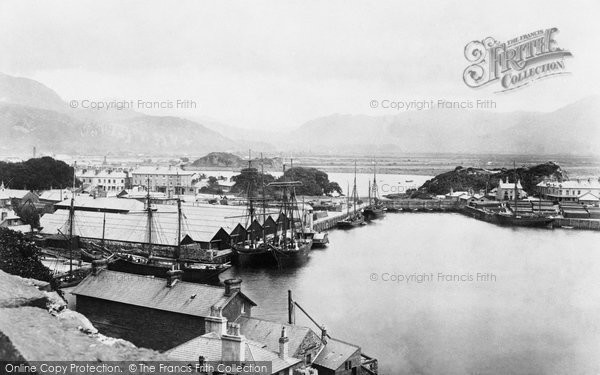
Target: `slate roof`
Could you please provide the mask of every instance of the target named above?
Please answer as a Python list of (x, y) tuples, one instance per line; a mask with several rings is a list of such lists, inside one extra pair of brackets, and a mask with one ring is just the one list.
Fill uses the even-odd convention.
[[(182, 361), (197, 361), (200, 356), (204, 357), (207, 362), (217, 362), (222, 360), (223, 356), (222, 347), (223, 347), (221, 337), (215, 333), (211, 332), (199, 337), (193, 339), (165, 352), (171, 359)], [(301, 359), (291, 357), (284, 359), (280, 358), (277, 353), (266, 348), (263, 344), (252, 341), (246, 341), (244, 344), (246, 362), (270, 362), (272, 365), (272, 373), (275, 374), (284, 369), (288, 368), (301, 362)]]
[(238, 294), (243, 298), (255, 305), (256, 304), (241, 292), (237, 292), (230, 296), (225, 296), (224, 288), (220, 287), (180, 281), (171, 287), (167, 287), (165, 279), (149, 277), (107, 270), (103, 270), (97, 275), (91, 274), (82, 281), (71, 293), (78, 296), (84, 296), (143, 307), (201, 317), (209, 316), (211, 306), (224, 307)]
[(333, 370), (336, 370), (357, 351), (361, 348), (337, 339), (329, 338), (326, 345), (316, 358), (314, 364)]
[(263, 343), (272, 351), (279, 351), (279, 339), (281, 335), (282, 328), (286, 327), (286, 334), (289, 339), (289, 353), (292, 355), (296, 354), (305, 337), (311, 333), (311, 329), (307, 327), (269, 321), (251, 317), (241, 316), (235, 321), (241, 325), (241, 332), (247, 337), (255, 341)]

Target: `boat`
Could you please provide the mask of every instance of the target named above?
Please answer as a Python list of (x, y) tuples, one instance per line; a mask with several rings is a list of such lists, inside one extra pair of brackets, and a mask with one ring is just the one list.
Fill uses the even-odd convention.
[(554, 219), (549, 217), (540, 216), (534, 215), (518, 215), (506, 213), (502, 212), (503, 213), (497, 213), (496, 217), (500, 225), (518, 226), (529, 227), (546, 227), (552, 225)]
[(495, 214), (497, 220), (499, 225), (530, 227), (552, 227), (554, 218), (537, 214), (518, 215), (517, 212), (518, 193), (516, 169), (516, 165), (514, 165), (514, 207), (511, 209), (512, 213), (508, 212), (499, 212)]
[(181, 251), (181, 223), (182, 219), (181, 204), (181, 200), (177, 199), (178, 217), (178, 236), (176, 254), (175, 258), (165, 258), (153, 256), (152, 251), (152, 218), (153, 214), (151, 204), (149, 188), (146, 199), (147, 203), (146, 209), (148, 220), (148, 239), (144, 246), (147, 252), (146, 256), (136, 256), (122, 252), (113, 259), (109, 260), (107, 267), (110, 270), (135, 274), (162, 278), (166, 278), (168, 270), (177, 269), (183, 271), (182, 276), (182, 280), (187, 282), (218, 284), (220, 282), (218, 275), (232, 267), (228, 262), (209, 262), (183, 259), (179, 258)]
[[(271, 246), (272, 252), (276, 259), (279, 268), (297, 267), (303, 264), (308, 260), (309, 254), (313, 241), (310, 235), (305, 231), (305, 225), (298, 209), (298, 203), (296, 199), (295, 187), (303, 185), (300, 181), (284, 181), (278, 182), (272, 182), (268, 186), (279, 189), (281, 189), (282, 195), (280, 213), (281, 233), (274, 237), (273, 242)], [(296, 229), (298, 220), (299, 222), (300, 230)], [(284, 177), (285, 175), (285, 164), (284, 166)]]
[[(277, 266), (277, 259), (273, 253), (273, 247), (268, 239), (264, 226), (259, 237), (262, 239), (257, 240), (252, 226), (255, 220), (255, 208), (253, 202), (257, 200), (254, 196), (255, 194), (252, 184), (249, 183), (246, 194), (247, 198), (246, 203), (247, 207), (246, 224), (246, 230), (249, 231), (249, 238), (243, 242), (234, 244), (232, 246), (233, 259), (235, 264), (242, 267), (268, 267)], [(262, 204), (263, 223), (265, 223), (266, 217), (266, 198), (264, 182), (262, 180), (264, 173), (264, 166), (261, 165), (262, 172), (261, 175), (262, 194), (263, 196), (261, 200)], [(251, 169), (251, 156), (249, 156), (248, 168)]]
[(195, 283), (219, 283), (219, 275), (223, 272), (231, 267), (228, 263), (219, 263), (189, 262), (183, 263), (171, 258), (150, 258), (125, 254), (119, 254), (116, 259), (108, 263), (108, 269), (115, 271), (130, 273), (139, 275), (150, 276), (161, 278), (167, 278), (167, 271), (174, 269), (179, 269), (183, 271), (182, 280)]
[(348, 193), (347, 204), (347, 217), (342, 220), (337, 222), (336, 226), (340, 229), (351, 229), (360, 226), (365, 225), (364, 217), (362, 213), (356, 207), (358, 199), (357, 191), (356, 186), (356, 163), (355, 161), (354, 182), (352, 194), (353, 206), (353, 210), (354, 211), (350, 212), (350, 198), (349, 185), (347, 189)]
[(312, 245), (313, 248), (321, 248), (326, 247), (329, 242), (328, 233), (329, 232), (312, 232), (314, 233), (310, 233), (307, 235), (311, 236), (313, 242)]
[(379, 198), (378, 188), (377, 184), (376, 175), (376, 165), (374, 165), (374, 170), (373, 181), (372, 185), (369, 181), (369, 205), (363, 209), (363, 213), (365, 220), (372, 220), (381, 218), (385, 215), (386, 209), (381, 202)]

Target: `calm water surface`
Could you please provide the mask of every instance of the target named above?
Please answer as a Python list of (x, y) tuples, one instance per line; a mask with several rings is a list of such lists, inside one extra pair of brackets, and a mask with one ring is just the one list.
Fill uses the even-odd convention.
[[(252, 311), (255, 316), (282, 321), (287, 319), (287, 290), (291, 289), (296, 300), (335, 337), (361, 345), (363, 352), (379, 358), (381, 374), (600, 374), (600, 232), (499, 227), (455, 214), (387, 214), (386, 219), (349, 231), (330, 230), (330, 246), (324, 250), (312, 250), (309, 263), (294, 271), (230, 269), (221, 278), (240, 277), (244, 280), (243, 289), (259, 306)], [(435, 278), (397, 282), (381, 280), (392, 275), (432, 274)], [(463, 276), (472, 275), (474, 281), (439, 281), (438, 273)], [(492, 273), (496, 280), (477, 282), (477, 273)], [(297, 323), (315, 328), (310, 321), (296, 311)]]

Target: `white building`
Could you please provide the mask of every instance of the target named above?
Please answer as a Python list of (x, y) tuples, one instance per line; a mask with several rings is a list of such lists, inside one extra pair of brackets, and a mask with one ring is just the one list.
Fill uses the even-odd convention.
[[(505, 181), (500, 180), (496, 192), (496, 200), (500, 201), (511, 200), (515, 200), (515, 185), (514, 181), (510, 183), (507, 177)], [(526, 197), (527, 195), (523, 189), (520, 180), (517, 180), (517, 185), (516, 189), (518, 194), (517, 199), (521, 199)]]
[(132, 171), (132, 186), (149, 186), (151, 191), (166, 193), (168, 196), (172, 195), (178, 195), (190, 193), (194, 194), (193, 181), (197, 176), (196, 172), (186, 171), (180, 168), (168, 166), (170, 167), (141, 167)]
[(76, 172), (76, 178), (80, 180), (84, 185), (88, 185), (92, 189), (102, 190), (108, 192), (120, 192), (126, 188), (127, 184), (128, 173), (124, 171), (116, 171), (108, 169), (90, 169), (88, 170), (81, 170)]
[(600, 197), (600, 180), (595, 178), (590, 178), (588, 179), (579, 179), (560, 182), (556, 181), (543, 181), (536, 185), (537, 190), (543, 198), (555, 201), (570, 201), (579, 202), (580, 197), (588, 200), (593, 199), (588, 193), (597, 198)]

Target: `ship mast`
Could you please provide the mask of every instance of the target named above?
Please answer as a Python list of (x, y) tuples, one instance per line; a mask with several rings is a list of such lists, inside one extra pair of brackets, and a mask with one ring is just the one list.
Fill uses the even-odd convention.
[(181, 240), (181, 228), (182, 214), (181, 203), (181, 199), (178, 197), (177, 201), (178, 217), (177, 239), (176, 253), (176, 257), (179, 261), (179, 259), (181, 255), (181, 244), (180, 246)]
[(69, 256), (70, 260), (69, 267), (69, 276), (72, 277), (73, 271), (72, 260), (73, 262), (73, 235), (74, 213), (75, 212), (74, 207), (75, 186), (76, 180), (76, 162), (74, 163), (73, 182), (72, 186), (71, 199), (69, 213)]
[(263, 237), (263, 246), (266, 246), (266, 228), (265, 230), (266, 222), (266, 196), (265, 192), (264, 175), (264, 166), (263, 155), (261, 152), (260, 156), (261, 160), (261, 176), (260, 181), (262, 188), (262, 213), (263, 221), (262, 219)]
[(357, 199), (356, 182), (356, 178), (357, 166), (356, 161), (355, 159), (354, 173), (353, 192), (352, 191), (353, 199), (353, 211), (354, 217), (356, 214), (356, 207)]
[(147, 235), (148, 257), (150, 258), (152, 255), (152, 212), (150, 194), (150, 177), (148, 173), (147, 178), (147, 190), (146, 201), (147, 209), (146, 207), (147, 213), (147, 228), (148, 230)]
[(513, 164), (514, 182), (514, 205), (513, 216), (515, 216), (516, 218), (517, 212), (517, 202), (518, 196), (517, 177), (516, 168), (516, 164), (513, 160)]
[[(249, 215), (250, 221), (249, 225), (250, 231), (250, 248), (254, 248), (253, 224), (254, 222), (254, 209), (252, 201), (252, 180), (250, 179), (247, 190), (247, 195), (249, 211)], [(251, 150), (249, 150), (248, 168), (248, 172), (251, 176)]]

